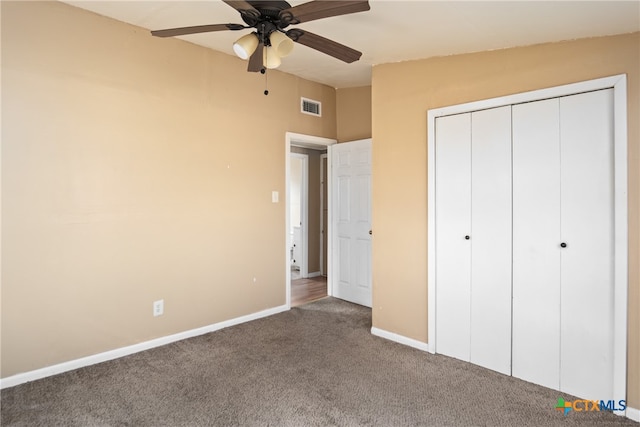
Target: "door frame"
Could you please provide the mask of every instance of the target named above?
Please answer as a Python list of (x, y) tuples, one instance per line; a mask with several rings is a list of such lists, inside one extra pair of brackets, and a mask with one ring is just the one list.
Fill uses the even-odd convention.
[[(321, 275), (328, 276), (324, 268), (324, 236), (327, 235), (327, 251), (328, 249), (328, 237), (327, 232), (324, 228), (323, 214), (325, 203), (327, 206), (327, 229), (328, 229), (328, 218), (329, 214), (328, 209), (328, 202), (325, 198), (323, 189), (327, 188), (327, 200), (329, 195), (328, 182), (328, 170), (329, 166), (328, 153), (320, 155), (320, 228), (321, 232), (320, 239), (320, 271)], [(323, 160), (327, 160), (327, 172), (323, 168)], [(327, 255), (327, 263), (328, 261), (328, 253)]]
[[(331, 150), (331, 146), (337, 143), (336, 139), (327, 138), (291, 132), (286, 132), (285, 135), (285, 249), (285, 267), (286, 289), (286, 308), (291, 309), (291, 269), (290, 250), (291, 246), (290, 229), (290, 200), (289, 196), (290, 186), (290, 162), (291, 146), (296, 146), (322, 150), (327, 149), (330, 155)], [(329, 275), (327, 275), (327, 291), (329, 296), (333, 295), (332, 290), (332, 282)], [(331, 167), (330, 161), (327, 162), (327, 173), (329, 180)], [(327, 269), (331, 271), (331, 258), (328, 253), (328, 262)], [(328, 224), (328, 238), (331, 239), (330, 222)], [(331, 245), (331, 240), (328, 241), (328, 252), (330, 251)], [(327, 190), (330, 191), (330, 182)], [(308, 236), (303, 237), (308, 241)]]
[(614, 92), (614, 210), (614, 271), (613, 394), (616, 399), (626, 399), (627, 349), (628, 247), (627, 150), (627, 91), (626, 74), (607, 77), (484, 100), (429, 110), (427, 114), (428, 174), (428, 260), (427, 291), (428, 297), (428, 351), (435, 354), (436, 334), (436, 323), (435, 242), (435, 167), (435, 122), (438, 117), (527, 102), (572, 95), (579, 93), (612, 88)]

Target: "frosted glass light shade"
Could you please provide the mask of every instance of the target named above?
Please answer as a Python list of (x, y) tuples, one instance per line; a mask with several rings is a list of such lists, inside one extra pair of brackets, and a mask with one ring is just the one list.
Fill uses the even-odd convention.
[(250, 33), (238, 39), (233, 45), (233, 50), (237, 56), (244, 60), (248, 59), (255, 51), (257, 47), (258, 43), (258, 36), (254, 33)]
[(269, 46), (264, 49), (264, 57), (263, 62), (265, 67), (269, 69), (274, 69), (281, 65), (281, 58), (278, 56), (277, 51), (273, 46)]
[(269, 37), (270, 42), (271, 46), (275, 48), (279, 57), (282, 58), (290, 54), (294, 47), (294, 43), (289, 37), (282, 33), (277, 31), (273, 31)]

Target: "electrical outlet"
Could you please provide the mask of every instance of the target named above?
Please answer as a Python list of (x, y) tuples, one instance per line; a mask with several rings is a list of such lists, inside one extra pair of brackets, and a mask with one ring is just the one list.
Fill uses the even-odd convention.
[(153, 303), (153, 315), (154, 317), (158, 316), (163, 315), (164, 309), (164, 300), (158, 300)]

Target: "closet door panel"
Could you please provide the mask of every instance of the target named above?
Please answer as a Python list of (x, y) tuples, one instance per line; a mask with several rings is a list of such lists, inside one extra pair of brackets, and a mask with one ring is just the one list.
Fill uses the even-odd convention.
[(511, 105), (472, 113), (471, 174), (471, 291), (470, 362), (509, 375), (511, 371), (511, 225)]
[(561, 375), (560, 390), (574, 395), (597, 399), (612, 399), (613, 355), (613, 237), (614, 223), (613, 200), (613, 89), (568, 96), (560, 99), (562, 228), (561, 241), (567, 244), (561, 251)]
[(437, 118), (436, 123), (436, 280), (437, 285), (436, 300), (436, 352), (463, 360), (469, 361), (470, 320), (470, 243), (464, 236), (470, 234), (470, 228), (471, 132), (470, 124), (471, 113)]
[(513, 139), (512, 143), (513, 159), (513, 302), (512, 375), (525, 380), (559, 390), (560, 340), (559, 324), (560, 320), (560, 209), (559, 102), (557, 98), (512, 106)]

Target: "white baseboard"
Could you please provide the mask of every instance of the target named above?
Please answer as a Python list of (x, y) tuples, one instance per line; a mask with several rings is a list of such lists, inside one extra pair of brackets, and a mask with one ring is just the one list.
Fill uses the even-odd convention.
[(428, 343), (424, 343), (401, 335), (383, 330), (378, 328), (372, 327), (370, 332), (374, 335), (405, 345), (424, 351), (428, 352), (433, 353)]
[(58, 364), (0, 379), (0, 389), (11, 387), (24, 383), (40, 379), (65, 372), (115, 359), (164, 345), (212, 332), (232, 326), (270, 316), (290, 309), (285, 305), (280, 306), (225, 321), (179, 333), (128, 346)]
[(625, 412), (626, 417), (636, 422), (640, 422), (640, 409), (638, 409), (627, 407), (626, 410), (626, 414)]
[(322, 275), (320, 271), (315, 271), (317, 272), (313, 272), (308, 274), (308, 278), (318, 277)]

